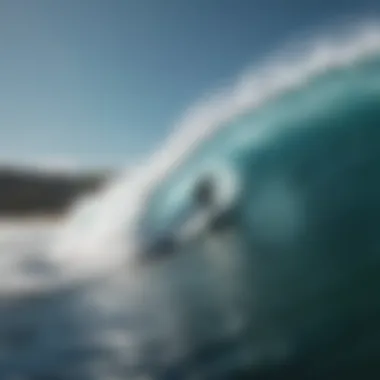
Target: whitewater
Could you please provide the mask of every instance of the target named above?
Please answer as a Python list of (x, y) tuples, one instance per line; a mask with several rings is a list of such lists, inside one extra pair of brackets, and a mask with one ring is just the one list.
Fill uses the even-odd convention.
[[(340, 237), (344, 235), (318, 211), (326, 204), (334, 215), (335, 198), (339, 213), (351, 212), (353, 195), (330, 197), (330, 182), (337, 189), (353, 189), (363, 195), (349, 180), (364, 172), (357, 167), (359, 143), (366, 143), (365, 168), (375, 173), (377, 133), (369, 122), (364, 138), (354, 121), (356, 109), (364, 125), (368, 119), (380, 120), (375, 108), (380, 95), (380, 30), (375, 24), (364, 23), (336, 37), (317, 38), (299, 50), (286, 51), (247, 71), (234, 84), (189, 110), (160, 149), (144, 162), (105, 186), (100, 192), (78, 201), (60, 224), (12, 225), (5, 223), (0, 226), (0, 379), (89, 379), (165, 379), (337, 378), (332, 352), (325, 354), (321, 347), (341, 347), (337, 326), (344, 326), (343, 311), (370, 310), (368, 315), (356, 314), (346, 329), (352, 333), (353, 320), (360, 325), (369, 314), (372, 325), (376, 327), (378, 304), (370, 308), (352, 286), (347, 286), (352, 297), (352, 305), (344, 297), (321, 302), (315, 293), (357, 276), (347, 262), (368, 271), (367, 279), (373, 276), (367, 267), (375, 268), (378, 261), (363, 248), (365, 263), (358, 264), (349, 254), (344, 266), (330, 248), (342, 247), (340, 241), (325, 231), (326, 226)], [(194, 212), (188, 204), (198, 180), (205, 178), (216, 180), (216, 203), (214, 208)], [(360, 355), (353, 349), (334, 352), (340, 366)], [(169, 231), (175, 242), (158, 249), (155, 242)], [(368, 199), (377, 199), (377, 187), (366, 177), (363, 182), (374, 190), (365, 193)], [(373, 287), (363, 284), (362, 294), (377, 298)], [(294, 173), (303, 169), (302, 185), (293, 185)], [(340, 153), (332, 160), (324, 143), (330, 144)], [(214, 227), (215, 215), (222, 218), (227, 227)], [(368, 340), (357, 338), (364, 351)], [(367, 346), (380, 353), (372, 339)], [(299, 167), (302, 162), (311, 163), (311, 169)], [(298, 253), (312, 251), (307, 260)], [(359, 218), (363, 223), (368, 221), (359, 211)], [(256, 250), (269, 254), (256, 257)], [(310, 214), (318, 221), (309, 224)], [(311, 311), (300, 312), (307, 304)], [(277, 319), (286, 310), (284, 320)]]

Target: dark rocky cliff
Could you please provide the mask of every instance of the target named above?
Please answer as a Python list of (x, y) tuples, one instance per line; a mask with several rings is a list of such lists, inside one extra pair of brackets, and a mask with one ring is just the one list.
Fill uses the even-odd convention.
[(45, 215), (59, 215), (67, 209), (72, 201), (81, 196), (98, 189), (111, 176), (111, 172), (96, 172), (76, 174), (47, 173), (10, 167), (0, 167), (0, 216), (22, 216)]

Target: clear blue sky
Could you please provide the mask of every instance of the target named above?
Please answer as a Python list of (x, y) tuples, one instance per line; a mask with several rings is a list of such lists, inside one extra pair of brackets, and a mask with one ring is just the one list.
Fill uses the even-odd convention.
[(0, 0), (0, 159), (8, 158), (18, 160), (46, 157), (71, 157), (85, 164), (109, 164), (132, 163), (159, 144), (185, 109), (205, 93), (232, 78), (258, 58), (280, 46), (283, 41), (304, 31), (345, 16), (372, 15), (380, 9), (375, 0), (340, 1), (330, 0), (126, 0)]

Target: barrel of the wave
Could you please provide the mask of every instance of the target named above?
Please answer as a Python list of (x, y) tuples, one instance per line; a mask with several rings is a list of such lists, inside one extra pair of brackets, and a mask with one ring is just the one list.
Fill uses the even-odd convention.
[[(203, 144), (192, 157), (156, 190), (156, 212), (151, 210), (152, 220), (160, 221), (160, 211), (192, 201), (198, 207), (202, 202), (204, 215), (212, 208), (212, 217), (203, 216), (198, 232), (176, 243), (167, 256), (159, 254), (163, 259), (162, 269), (173, 259), (180, 263), (181, 245), (194, 247), (186, 254), (197, 261), (201, 256), (215, 289), (207, 309), (214, 308), (219, 298), (219, 312), (208, 328), (228, 330), (234, 346), (224, 358), (224, 365), (231, 364), (230, 370), (224, 372), (222, 362), (213, 362), (203, 371), (219, 378), (238, 378), (244, 376), (261, 379), (330, 379), (367, 378), (380, 375), (380, 248), (379, 240), (380, 218), (380, 69), (378, 57), (373, 56), (344, 67), (326, 70), (305, 83), (273, 98), (261, 107), (238, 118)], [(224, 189), (227, 171), (232, 171), (237, 190), (218, 218), (217, 204), (211, 201)], [(164, 277), (169, 287), (185, 304), (191, 301), (183, 298), (184, 280), (180, 278), (174, 291), (170, 277)], [(200, 318), (191, 315), (184, 325), (189, 332), (195, 332)], [(212, 181), (207, 180), (207, 166), (216, 161), (223, 169), (218, 179), (218, 170), (212, 170)], [(181, 236), (181, 224), (176, 221), (170, 236)], [(204, 295), (198, 291), (198, 301), (194, 301), (194, 310)], [(188, 190), (179, 195), (184, 183), (188, 183)], [(195, 333), (188, 340), (197, 341)], [(191, 219), (191, 211), (183, 218)]]

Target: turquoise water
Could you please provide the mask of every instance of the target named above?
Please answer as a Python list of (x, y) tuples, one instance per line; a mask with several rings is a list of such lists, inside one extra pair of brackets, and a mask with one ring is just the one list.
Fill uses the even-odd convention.
[[(342, 127), (356, 131), (360, 122), (351, 119), (356, 108), (374, 106), (366, 116), (375, 118), (380, 88), (380, 56), (375, 56), (365, 57), (349, 66), (337, 68), (322, 73), (297, 87), (274, 96), (272, 100), (253, 110), (247, 110), (242, 114), (227, 122), (207, 139), (197, 146), (190, 159), (178, 164), (175, 168), (155, 190), (149, 205), (149, 214), (153, 218), (162, 215), (165, 220), (167, 214), (175, 213), (176, 202), (184, 202), (193, 185), (205, 172), (219, 169), (223, 171), (223, 164), (233, 165), (232, 170), (239, 170), (242, 166), (252, 164), (247, 158), (253, 150), (255, 155), (264, 154), (268, 146), (288, 144), (288, 150), (294, 150), (295, 156), (299, 155), (300, 144), (303, 144), (302, 135), (325, 134), (334, 127), (334, 119), (343, 124), (339, 119), (349, 119)], [(317, 141), (307, 147), (307, 149), (313, 148)], [(152, 221), (153, 225), (162, 223), (162, 221)], [(316, 148), (328, 150), (327, 143), (325, 147)], [(322, 157), (323, 151), (315, 152)], [(257, 160), (256, 156), (250, 160)]]

